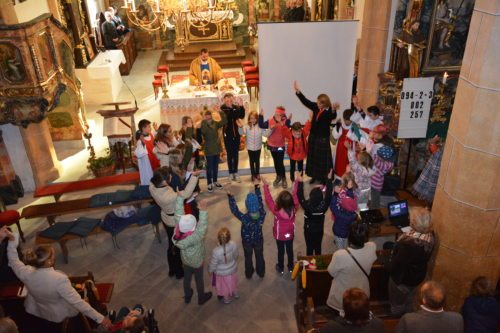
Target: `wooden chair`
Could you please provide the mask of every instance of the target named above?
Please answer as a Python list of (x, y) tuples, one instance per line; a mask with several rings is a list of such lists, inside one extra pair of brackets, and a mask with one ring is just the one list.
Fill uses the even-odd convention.
[(258, 98), (259, 90), (259, 80), (250, 80), (246, 82), (246, 84), (248, 89), (250, 100), (252, 99), (252, 88), (255, 88), (255, 98)]
[(158, 97), (159, 92), (162, 87), (162, 81), (160, 80), (154, 80), (152, 83), (153, 88), (155, 96), (155, 101)]
[(25, 242), (24, 235), (20, 225), (20, 214), (15, 210), (7, 210), (3, 212), (0, 212), (0, 227), (5, 226), (10, 226), (14, 224), (16, 224), (18, 229), (19, 234), (22, 241)]

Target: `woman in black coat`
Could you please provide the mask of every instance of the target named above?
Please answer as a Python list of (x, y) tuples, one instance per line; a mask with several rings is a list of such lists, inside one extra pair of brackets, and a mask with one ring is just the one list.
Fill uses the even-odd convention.
[[(297, 82), (295, 80), (294, 87), (297, 96), (303, 105), (313, 112), (313, 116), (311, 120), (311, 128), (308, 140), (308, 152), (306, 168), (306, 174), (311, 178), (311, 183), (319, 181), (325, 184), (329, 170), (333, 168), (332, 154), (330, 144), (330, 132), (331, 134), (330, 124), (336, 119), (337, 115), (336, 111), (332, 107), (330, 99), (326, 94), (320, 94), (317, 98), (316, 102), (311, 101), (304, 96), (300, 90)], [(338, 109), (338, 102), (333, 106)]]

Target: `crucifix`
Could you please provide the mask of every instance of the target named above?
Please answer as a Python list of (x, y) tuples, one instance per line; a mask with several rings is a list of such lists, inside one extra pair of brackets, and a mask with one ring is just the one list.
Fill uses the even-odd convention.
[(203, 34), (204, 37), (206, 35), (206, 31), (207, 31), (211, 30), (206, 27), (200, 27), (199, 26), (198, 31), (201, 31)]

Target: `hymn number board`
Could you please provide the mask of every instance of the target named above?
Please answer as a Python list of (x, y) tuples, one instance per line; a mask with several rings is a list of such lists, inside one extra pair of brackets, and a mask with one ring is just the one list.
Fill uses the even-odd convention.
[(434, 77), (428, 77), (424, 78), (408, 78), (404, 79), (403, 86), (400, 96), (400, 114), (397, 138), (425, 138), (426, 136), (430, 110), (432, 100), (434, 93), (433, 87), (434, 83)]

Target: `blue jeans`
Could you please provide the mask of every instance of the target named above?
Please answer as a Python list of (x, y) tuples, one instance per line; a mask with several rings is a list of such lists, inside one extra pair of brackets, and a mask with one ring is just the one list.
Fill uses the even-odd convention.
[(206, 156), (207, 163), (206, 167), (207, 181), (207, 185), (217, 182), (218, 172), (219, 159), (219, 155), (214, 155), (210, 156)]

